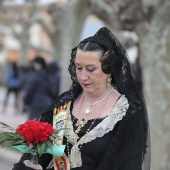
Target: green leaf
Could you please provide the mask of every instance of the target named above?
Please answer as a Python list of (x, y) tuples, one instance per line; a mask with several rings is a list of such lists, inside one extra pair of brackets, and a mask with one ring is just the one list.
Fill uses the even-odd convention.
[(5, 136), (4, 139), (3, 137), (0, 141), (0, 144), (4, 143), (7, 139)]
[(21, 144), (23, 144), (25, 140), (21, 140), (23, 139), (15, 141), (12, 145)]
[(21, 133), (15, 132), (15, 136), (17, 137), (21, 137), (19, 138), (23, 137), (26, 138), (20, 134)]
[(39, 152), (40, 156), (39, 154), (40, 157), (44, 152), (46, 147), (46, 143), (41, 143), (40, 154)]
[(31, 153), (30, 149), (28, 149), (30, 148), (25, 145), (14, 145), (16, 146), (12, 146), (9, 148), (14, 148), (22, 152), (23, 153)]
[(25, 141), (26, 140), (24, 136), (19, 136), (20, 139)]
[(7, 137), (11, 137), (15, 136), (13, 132), (2, 132), (3, 135)]
[(52, 141), (56, 140), (53, 138), (55, 137), (50, 136), (49, 135), (49, 139)]
[(41, 144), (39, 142), (36, 146), (38, 154), (39, 156), (41, 152)]
[(10, 130), (15, 131), (15, 129), (4, 123), (0, 121), (0, 125), (4, 126), (1, 128), (6, 128)]
[(40, 143), (38, 147), (38, 155), (40, 156), (44, 153), (46, 145), (46, 143)]
[(36, 155), (31, 155), (31, 162), (37, 165), (38, 163), (38, 156)]
[(5, 139), (1, 140), (0, 145), (7, 146), (5, 147), (10, 147), (12, 145), (16, 142), (18, 141), (15, 139), (16, 140), (12, 139), (14, 140), (7, 138), (8, 139), (4, 138)]
[(29, 145), (29, 149), (31, 150), (35, 147), (34, 146), (31, 142)]
[(39, 122), (41, 121), (41, 116), (36, 120)]
[(47, 141), (47, 145), (51, 150), (52, 148), (52, 143), (49, 141)]

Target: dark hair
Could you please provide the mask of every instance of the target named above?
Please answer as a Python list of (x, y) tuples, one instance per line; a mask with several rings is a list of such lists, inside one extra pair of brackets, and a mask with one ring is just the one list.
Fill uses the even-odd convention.
[(43, 69), (46, 69), (46, 64), (44, 59), (40, 56), (36, 56), (36, 58), (32, 60), (32, 63), (39, 63)]
[[(108, 49), (103, 45), (97, 42), (94, 42), (90, 41), (88, 42), (81, 42), (78, 47), (78, 49), (82, 50), (83, 51), (100, 51), (101, 53), (101, 57), (100, 59), (102, 66), (101, 65), (103, 72), (106, 74), (110, 74), (111, 72), (111, 67), (110, 69), (111, 60), (109, 52), (108, 54)], [(112, 79), (113, 81), (113, 76)]]
[(78, 49), (82, 50), (83, 51), (100, 51), (102, 53), (101, 56), (102, 57), (107, 50), (105, 46), (96, 42), (82, 42), (84, 43), (80, 43), (78, 47)]

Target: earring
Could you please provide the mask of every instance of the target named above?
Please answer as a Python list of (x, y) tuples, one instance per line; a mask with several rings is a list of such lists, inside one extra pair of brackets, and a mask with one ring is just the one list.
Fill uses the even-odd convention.
[(109, 74), (107, 79), (106, 80), (108, 88), (111, 84), (112, 78), (111, 79), (111, 74)]

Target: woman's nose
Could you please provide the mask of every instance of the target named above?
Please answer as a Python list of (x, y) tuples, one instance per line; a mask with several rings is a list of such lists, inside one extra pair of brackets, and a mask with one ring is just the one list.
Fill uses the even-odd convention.
[(88, 74), (85, 70), (82, 70), (81, 74), (80, 72), (80, 79), (83, 80), (87, 80), (88, 78)]

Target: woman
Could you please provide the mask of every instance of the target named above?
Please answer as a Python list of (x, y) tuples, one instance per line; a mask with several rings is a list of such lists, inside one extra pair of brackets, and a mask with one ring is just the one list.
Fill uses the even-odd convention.
[(36, 58), (31, 62), (33, 69), (29, 74), (27, 74), (28, 76), (25, 81), (26, 81), (24, 86), (23, 88), (24, 102), (26, 106), (26, 110), (28, 111), (29, 115), (29, 120), (34, 119), (38, 117), (43, 113), (46, 108), (52, 104), (52, 102), (49, 91), (48, 82), (48, 75), (46, 71), (46, 64), (44, 59), (40, 56), (36, 56)]
[[(60, 134), (66, 147), (65, 154), (61, 157), (54, 158), (53, 161), (51, 155), (43, 154), (39, 162), (40, 165), (34, 165), (28, 161), (30, 155), (24, 155), (21, 159), (19, 163), (15, 165), (14, 170), (22, 169), (26, 165), (35, 169), (51, 169), (92, 170), (142, 170), (142, 166), (147, 170), (149, 170), (149, 147), (147, 111), (146, 110), (142, 94), (142, 90), (138, 87), (133, 78), (131, 67), (124, 49), (108, 28), (101, 28), (95, 35), (84, 40), (75, 48), (72, 51), (71, 59), (69, 69), (73, 83), (72, 85), (72, 89), (62, 94), (41, 118), (42, 121), (47, 121), (53, 124), (55, 128), (66, 127), (66, 130)], [(62, 115), (67, 121), (56, 126), (57, 121)], [(147, 165), (144, 160), (148, 161)]]

